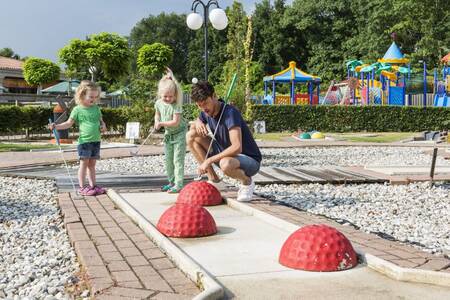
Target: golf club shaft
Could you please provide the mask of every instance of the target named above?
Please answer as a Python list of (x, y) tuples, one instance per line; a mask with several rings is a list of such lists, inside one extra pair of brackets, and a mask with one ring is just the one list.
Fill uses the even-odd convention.
[[(224, 105), (220, 115), (215, 129), (208, 148), (204, 159), (205, 160), (207, 159), (212, 147), (212, 143), (214, 142), (217, 131), (222, 118), (224, 112), (228, 103), (227, 103), (230, 96), (234, 88), (236, 82), (237, 76), (237, 75), (238, 74), (234, 73), (232, 80), (224, 100)], [(199, 175), (196, 179), (200, 180), (202, 177), (202, 175)]]
[(144, 141), (137, 149), (135, 153), (136, 155), (140, 150), (145, 144), (151, 135), (154, 133), (155, 129), (153, 127), (152, 129), (149, 133), (145, 140)]
[[(63, 160), (66, 170), (72, 186), (75, 195), (77, 195), (77, 193), (74, 182), (70, 173), (66, 160), (65, 160), (62, 148), (60, 144), (59, 137), (56, 129), (54, 126), (53, 131), (53, 132), (55, 139), (57, 146), (58, 144), (59, 150), (59, 151)], [(51, 119), (49, 119), (49, 124), (52, 124)]]

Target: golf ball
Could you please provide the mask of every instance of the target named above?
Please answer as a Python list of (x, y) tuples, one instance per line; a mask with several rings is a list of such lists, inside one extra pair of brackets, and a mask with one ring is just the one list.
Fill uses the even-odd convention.
[(193, 78), (192, 79), (192, 83), (194, 84), (198, 83), (198, 79), (195, 77)]

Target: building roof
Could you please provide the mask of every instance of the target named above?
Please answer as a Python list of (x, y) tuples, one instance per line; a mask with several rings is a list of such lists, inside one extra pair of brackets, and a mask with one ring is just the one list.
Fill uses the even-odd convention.
[(18, 70), (22, 71), (24, 62), (20, 60), (18, 60), (11, 58), (0, 56), (0, 69), (14, 70)]

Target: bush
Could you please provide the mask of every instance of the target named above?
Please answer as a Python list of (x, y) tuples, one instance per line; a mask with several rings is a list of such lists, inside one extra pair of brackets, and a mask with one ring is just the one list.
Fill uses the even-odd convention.
[(266, 123), (266, 130), (271, 132), (288, 130), (293, 131), (298, 129), (309, 130), (317, 130), (331, 132), (345, 132), (358, 131), (381, 132), (395, 131), (402, 132), (412, 132), (428, 130), (437, 130), (448, 129), (448, 120), (450, 120), (450, 109), (446, 108), (426, 107), (428, 108), (414, 107), (380, 106), (307, 106), (299, 105), (295, 106), (291, 105), (252, 105), (251, 109), (247, 116), (247, 120), (251, 122), (258, 120), (264, 120)]

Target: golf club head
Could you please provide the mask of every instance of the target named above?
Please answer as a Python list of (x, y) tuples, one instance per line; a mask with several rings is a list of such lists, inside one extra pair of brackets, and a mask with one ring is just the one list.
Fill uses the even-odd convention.
[(72, 196), (72, 200), (83, 200), (84, 198), (85, 197), (81, 195), (77, 192), (73, 192), (75, 193), (71, 193)]
[(200, 175), (196, 177), (192, 180), (196, 181), (200, 181), (206, 178), (204, 177), (206, 176)]

